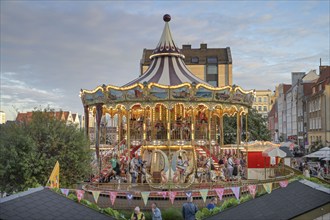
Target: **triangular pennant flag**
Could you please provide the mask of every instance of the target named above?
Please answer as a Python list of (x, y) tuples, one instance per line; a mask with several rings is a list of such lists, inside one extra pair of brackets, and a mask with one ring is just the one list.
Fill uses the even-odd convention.
[(76, 190), (76, 191), (78, 202), (80, 202), (80, 201), (83, 197), (85, 192), (83, 191), (85, 190)]
[(169, 198), (172, 204), (173, 205), (175, 197), (177, 193), (178, 192), (172, 191), (170, 192), (169, 193)]
[(127, 193), (126, 196), (128, 201), (129, 207), (131, 205), (133, 197), (134, 197), (132, 193)]
[(50, 184), (50, 188), (60, 188), (59, 179), (59, 174), (60, 166), (58, 161), (57, 161), (50, 176), (48, 182), (47, 180), (47, 185)]
[(270, 194), (272, 190), (272, 183), (266, 183), (264, 184), (263, 185), (263, 186), (267, 193)]
[(222, 198), (224, 192), (224, 188), (215, 188), (215, 190), (221, 202)]
[(208, 193), (208, 189), (200, 189), (199, 191), (203, 199), (203, 200), (205, 204), (206, 200)]
[(69, 189), (65, 189), (61, 188), (60, 191), (61, 189), (62, 194), (66, 195), (67, 197), (69, 193)]
[(150, 192), (141, 192), (141, 195), (144, 202), (145, 206), (147, 205), (148, 198), (150, 194)]
[(117, 192), (111, 192), (109, 193), (110, 195), (111, 204), (114, 205), (115, 200), (117, 195)]
[(249, 185), (247, 186), (249, 191), (253, 198), (255, 198), (256, 193), (256, 189), (257, 185)]
[(134, 194), (129, 193), (128, 192), (126, 196), (128, 200), (132, 200), (134, 196), (132, 195)]
[(166, 198), (167, 194), (167, 192), (165, 191), (161, 191), (157, 192), (158, 195), (162, 195), (164, 199)]
[(231, 187), (231, 189), (233, 192), (237, 200), (239, 200), (240, 194), (240, 187)]
[(288, 180), (283, 180), (285, 181), (280, 181), (279, 184), (282, 188), (286, 187), (288, 184)]
[(99, 196), (101, 192), (102, 191), (92, 191), (92, 194), (95, 201), (95, 203), (97, 203)]
[(192, 192), (190, 191), (186, 192), (185, 193), (187, 197), (188, 198), (192, 197)]

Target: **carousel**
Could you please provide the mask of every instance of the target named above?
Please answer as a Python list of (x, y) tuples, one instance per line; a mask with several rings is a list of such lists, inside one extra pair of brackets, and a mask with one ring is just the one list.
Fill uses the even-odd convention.
[(141, 181), (153, 188), (164, 189), (169, 188), (187, 188), (199, 178), (205, 177), (208, 181), (214, 178), (211, 173), (216, 172), (218, 161), (217, 155), (224, 149), (224, 142), (223, 119), (225, 115), (237, 118), (237, 138), (236, 142), (237, 150), (241, 142), (242, 125), (241, 127), (242, 116), (246, 115), (254, 100), (254, 91), (246, 91), (238, 86), (213, 87), (190, 72), (184, 62), (184, 56), (174, 42), (169, 28), (170, 16), (164, 15), (165, 26), (159, 42), (150, 58), (152, 62), (146, 72), (139, 77), (122, 86), (105, 85), (99, 86), (92, 90), (81, 90), (80, 95), (84, 107), (85, 119), (85, 132), (89, 135), (89, 115), (93, 115), (95, 122), (95, 147), (98, 170), (103, 170), (102, 157), (100, 153), (100, 142), (103, 134), (100, 130), (102, 118), (106, 117), (115, 118), (116, 126), (117, 143), (113, 145), (119, 158), (124, 158), (123, 169), (129, 183)]

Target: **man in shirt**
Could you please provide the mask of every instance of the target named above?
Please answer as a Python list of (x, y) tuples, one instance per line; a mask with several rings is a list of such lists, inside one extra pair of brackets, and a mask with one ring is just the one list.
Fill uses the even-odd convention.
[(159, 208), (158, 208), (156, 203), (154, 201), (151, 206), (152, 208), (152, 220), (162, 220), (161, 212)]
[(193, 203), (193, 197), (191, 196), (192, 197), (188, 197), (188, 199), (187, 203), (184, 203), (182, 209), (182, 213), (184, 220), (195, 220), (195, 214), (196, 214), (198, 210), (197, 206)]

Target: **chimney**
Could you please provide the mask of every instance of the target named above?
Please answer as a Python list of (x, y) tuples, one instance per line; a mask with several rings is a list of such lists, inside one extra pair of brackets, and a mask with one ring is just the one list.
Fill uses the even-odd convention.
[(200, 49), (207, 49), (207, 44), (205, 43), (201, 43), (200, 45)]
[(182, 49), (184, 50), (185, 49), (191, 49), (191, 45), (189, 44), (185, 44), (187, 45), (182, 45)]

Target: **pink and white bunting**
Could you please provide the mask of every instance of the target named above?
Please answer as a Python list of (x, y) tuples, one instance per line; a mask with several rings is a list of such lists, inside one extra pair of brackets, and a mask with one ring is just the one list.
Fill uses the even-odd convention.
[(205, 204), (208, 193), (208, 189), (201, 189), (199, 190), (201, 197), (202, 195), (202, 198)]
[(117, 192), (112, 192), (108, 193), (110, 194), (110, 200), (112, 205), (114, 205), (115, 200), (117, 196)]
[(168, 192), (170, 201), (171, 201), (172, 205), (173, 205), (177, 192), (175, 191), (170, 191), (172, 192)]
[(231, 189), (233, 192), (237, 200), (239, 200), (240, 194), (240, 187), (231, 187)]
[(253, 198), (255, 198), (257, 185), (250, 185), (246, 186), (248, 187), (249, 192)]
[(279, 184), (282, 188), (287, 187), (288, 183), (288, 180), (283, 180), (285, 181), (280, 181)]
[(85, 191), (83, 190), (76, 190), (76, 193), (77, 197), (79, 203), (84, 196)]
[(224, 188), (215, 188), (215, 190), (221, 202), (223, 196), (224, 190)]
[(185, 193), (187, 197), (188, 198), (192, 197), (192, 192), (190, 191), (186, 192)]
[(95, 203), (97, 203), (99, 196), (101, 192), (102, 191), (92, 191), (92, 193)]
[(165, 191), (161, 191), (157, 192), (158, 195), (162, 195), (164, 199), (166, 198), (167, 194), (167, 192)]
[(66, 195), (66, 197), (67, 197), (69, 193), (69, 189), (64, 189), (62, 188), (60, 189), (62, 194)]
[(149, 191), (145, 192), (141, 192), (141, 195), (145, 205), (146, 207), (147, 203), (150, 193)]

